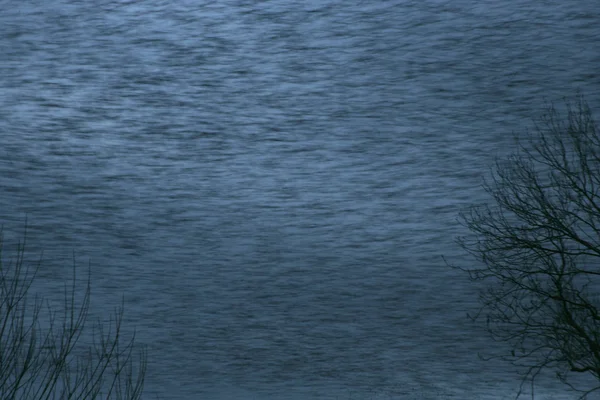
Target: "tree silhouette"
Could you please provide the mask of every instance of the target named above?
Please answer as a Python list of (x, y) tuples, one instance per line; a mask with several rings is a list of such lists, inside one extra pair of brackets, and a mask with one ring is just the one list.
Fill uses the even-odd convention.
[(134, 335), (130, 340), (124, 341), (122, 328), (123, 310), (122, 305), (111, 318), (107, 326), (99, 322), (94, 325), (92, 333), (93, 342), (91, 346), (81, 346), (81, 340), (88, 317), (90, 302), (90, 286), (89, 274), (79, 307), (77, 303), (75, 265), (71, 285), (64, 285), (64, 301), (60, 310), (56, 311), (49, 303), (31, 292), (32, 286), (40, 267), (39, 263), (33, 268), (24, 265), (25, 243), (19, 243), (15, 259), (4, 262), (2, 253), (3, 237), (0, 231), (0, 399), (12, 400), (73, 399), (80, 400), (103, 399), (141, 399), (147, 361), (146, 350), (141, 350), (138, 358), (134, 357)]
[[(495, 162), (491, 179), (485, 180), (484, 187), (493, 200), (489, 205), (475, 206), (460, 214), (459, 220), (470, 230), (470, 235), (458, 238), (458, 243), (481, 263), (476, 267), (456, 267), (468, 272), (472, 281), (480, 281), (481, 308), (475, 319), (483, 317), (494, 340), (509, 343), (509, 353), (499, 357), (525, 368), (517, 398), (521, 396), (525, 382), (531, 382), (532, 388), (536, 378), (542, 370), (554, 370), (561, 381), (581, 394), (582, 399), (600, 387), (600, 187), (600, 136), (588, 105), (580, 94), (575, 102), (566, 102), (567, 110), (562, 116), (552, 104), (523, 139), (518, 139), (518, 151), (506, 159)], [(591, 385), (580, 385), (574, 375), (593, 377)]]

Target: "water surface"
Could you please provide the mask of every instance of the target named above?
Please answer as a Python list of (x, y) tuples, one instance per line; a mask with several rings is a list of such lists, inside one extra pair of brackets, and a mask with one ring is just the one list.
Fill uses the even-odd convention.
[[(558, 101), (582, 88), (592, 106), (600, 104), (599, 10), (586, 1), (527, 3), (516, 1), (344, 1), (95, 1), (54, 0), (41, 2), (25, 1), (0, 13), (0, 216), (9, 242), (18, 240), (26, 215), (30, 224), (28, 242), (33, 259), (44, 249), (43, 292), (50, 297), (61, 293), (63, 280), (69, 276), (73, 250), (82, 266), (91, 261), (96, 312), (110, 312), (125, 292), (128, 325), (138, 327), (140, 342), (150, 347), (147, 392), (169, 399), (303, 398), (501, 399), (513, 395), (520, 381), (511, 366), (478, 360), (477, 353), (493, 346), (481, 328), (470, 323), (465, 314), (476, 309), (476, 292), (461, 273), (445, 267), (442, 254), (461, 264), (470, 262), (452, 241), (465, 230), (455, 221), (459, 209), (487, 200), (479, 184), (492, 160), (513, 150), (512, 133), (531, 126), (531, 117), (540, 114), (544, 100)], [(554, 399), (571, 398), (550, 380), (541, 380), (536, 393), (554, 393)]]

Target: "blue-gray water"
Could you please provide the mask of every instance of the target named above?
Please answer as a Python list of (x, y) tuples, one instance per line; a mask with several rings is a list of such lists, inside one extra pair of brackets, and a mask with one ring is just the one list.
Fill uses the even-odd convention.
[[(44, 250), (43, 290), (48, 297), (61, 293), (63, 280), (69, 275), (73, 250), (80, 265), (92, 264), (94, 306), (109, 313), (125, 293), (127, 325), (138, 327), (140, 343), (149, 345), (148, 398), (157, 393), (164, 399), (269, 399), (306, 398), (499, 399), (514, 395), (520, 381), (510, 365), (480, 361), (476, 353), (497, 346), (464, 315), (476, 308), (476, 292), (462, 274), (445, 266), (442, 254), (459, 264), (469, 262), (452, 240), (465, 230), (455, 222), (458, 210), (485, 199), (480, 180), (495, 157), (512, 151), (512, 131), (523, 131), (542, 109), (544, 100), (558, 100), (582, 90), (593, 107), (600, 101), (600, 8), (589, 0), (553, 1), (294, 1), (290, 0), (146, 1), (9, 0), (3, 2), (0, 16), (0, 218), (9, 241), (16, 241), (28, 216), (31, 259)], [(571, 398), (550, 380), (541, 380), (536, 392), (556, 399)]]

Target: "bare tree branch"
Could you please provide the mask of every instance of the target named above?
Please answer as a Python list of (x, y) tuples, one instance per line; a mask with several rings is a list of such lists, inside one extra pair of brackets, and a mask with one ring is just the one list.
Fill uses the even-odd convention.
[(100, 321), (93, 327), (93, 346), (82, 352), (80, 342), (87, 322), (91, 295), (90, 271), (82, 298), (78, 305), (76, 268), (74, 261), (71, 285), (65, 284), (62, 308), (57, 312), (48, 301), (44, 301), (36, 295), (31, 302), (32, 285), (40, 266), (39, 262), (33, 269), (25, 265), (25, 242), (18, 245), (16, 259), (5, 263), (2, 256), (3, 237), (0, 229), (0, 398), (9, 400), (92, 399), (141, 399), (147, 362), (146, 349), (134, 353), (134, 336), (128, 341), (124, 341), (122, 329), (124, 303), (111, 318), (107, 332)]
[(559, 380), (574, 390), (580, 391), (582, 399), (600, 387), (580, 388), (574, 384), (573, 373), (588, 375), (600, 381), (600, 136), (590, 110), (583, 97), (579, 96), (574, 105), (567, 102), (567, 116), (563, 118), (552, 104), (536, 124), (534, 132), (518, 140), (518, 151), (506, 159), (496, 161), (490, 180), (484, 181), (484, 188), (493, 200), (491, 204), (473, 207), (459, 215), (459, 220), (472, 234), (457, 239), (458, 244), (478, 261), (476, 266), (452, 266), (467, 272), (471, 280), (479, 282), (481, 307), (474, 319), (485, 317), (488, 330), (494, 340), (509, 343), (510, 353), (500, 357), (526, 369), (516, 398), (522, 395), (523, 385), (530, 380), (532, 385), (542, 370), (555, 369)]

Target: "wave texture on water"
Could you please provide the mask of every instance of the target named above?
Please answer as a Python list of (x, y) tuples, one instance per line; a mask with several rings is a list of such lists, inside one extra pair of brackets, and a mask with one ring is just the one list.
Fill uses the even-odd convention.
[[(518, 387), (518, 377), (506, 364), (479, 361), (476, 352), (489, 350), (489, 339), (481, 327), (470, 323), (465, 315), (477, 306), (476, 291), (463, 275), (444, 266), (442, 254), (458, 263), (470, 262), (452, 241), (464, 231), (455, 221), (458, 210), (486, 200), (480, 182), (494, 158), (512, 151), (512, 131), (523, 131), (542, 109), (544, 99), (557, 101), (582, 89), (594, 110), (600, 103), (599, 11), (583, 1), (534, 3), (485, 1), (382, 1), (378, 3), (329, 1), (104, 1), (55, 0), (43, 2), (25, 1), (0, 13), (0, 219), (10, 240), (17, 241), (26, 215), (30, 223), (28, 243), (32, 256), (44, 249), (43, 293), (50, 297), (61, 294), (63, 278), (69, 276), (71, 253), (92, 266), (95, 312), (110, 312), (124, 291), (129, 325), (138, 327), (139, 341), (150, 346), (147, 391), (165, 398), (355, 398), (509, 398)], [(552, 381), (541, 380), (538, 391), (562, 395)]]

